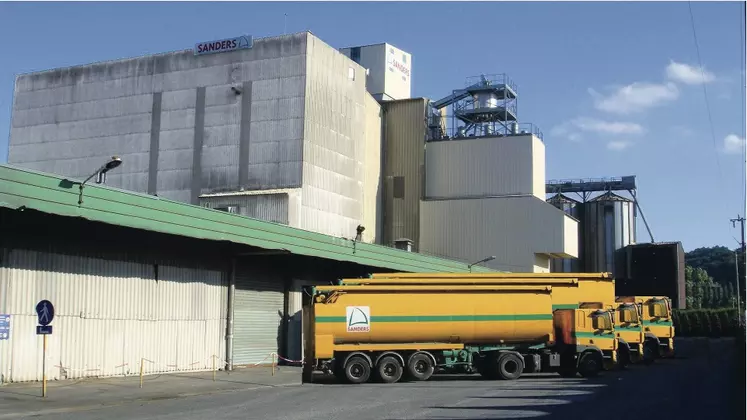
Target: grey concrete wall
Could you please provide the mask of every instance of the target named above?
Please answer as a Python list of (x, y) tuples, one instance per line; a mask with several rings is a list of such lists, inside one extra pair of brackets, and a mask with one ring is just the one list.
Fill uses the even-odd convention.
[[(366, 155), (366, 84), (365, 69), (317, 38), (309, 38), (308, 51), (308, 68), (304, 130), (303, 182), (300, 228), (320, 232), (339, 237), (355, 238), (357, 225), (364, 223), (364, 194)], [(375, 233), (375, 226), (369, 226), (371, 233)], [(371, 164), (380, 165), (379, 160)]]
[[(307, 39), (309, 32), (256, 40), (252, 49), (197, 57), (189, 50), (20, 75), (16, 80), (8, 163), (77, 178), (85, 178), (112, 155), (119, 155), (125, 163), (107, 176), (108, 185), (136, 191), (153, 193), (177, 200), (196, 203), (201, 193), (231, 190), (297, 187), (301, 185), (301, 172)], [(242, 95), (235, 95), (231, 86), (242, 88)]]

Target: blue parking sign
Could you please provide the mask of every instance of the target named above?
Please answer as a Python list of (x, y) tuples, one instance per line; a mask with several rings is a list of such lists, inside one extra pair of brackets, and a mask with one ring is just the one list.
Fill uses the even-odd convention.
[(0, 340), (8, 340), (10, 336), (10, 315), (4, 314), (0, 314)]

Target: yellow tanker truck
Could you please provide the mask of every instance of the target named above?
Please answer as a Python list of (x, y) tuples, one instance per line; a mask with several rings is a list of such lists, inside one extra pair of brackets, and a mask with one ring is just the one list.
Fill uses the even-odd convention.
[(657, 348), (656, 357), (670, 358), (674, 356), (674, 342), (675, 330), (673, 324), (672, 307), (672, 303), (671, 299), (667, 297), (645, 296), (618, 296), (616, 300), (619, 303), (635, 307), (640, 315), (646, 338), (651, 342), (657, 344)]
[(464, 372), (476, 371), (486, 378), (511, 380), (520, 377), (523, 372), (557, 372), (565, 376), (577, 375), (594, 376), (607, 364), (616, 362), (617, 339), (614, 334), (611, 313), (605, 310), (572, 308), (553, 311), (553, 286), (441, 285), (426, 284), (398, 285), (376, 285), (342, 284), (312, 287), (306, 295), (303, 311), (305, 371), (303, 380), (310, 381), (314, 370), (332, 373), (340, 380), (356, 384), (374, 380), (387, 383), (397, 382), (404, 377), (415, 380), (428, 380), (436, 371), (460, 369)]
[[(375, 274), (367, 279), (355, 279), (343, 280), (343, 284), (395, 285), (400, 284), (444, 284), (517, 285), (547, 285), (553, 287), (553, 309), (593, 308), (598, 309), (614, 309), (613, 321), (615, 333), (619, 340), (618, 354), (620, 367), (624, 367), (630, 363), (642, 362), (646, 364), (652, 363), (658, 355), (659, 340), (652, 332), (644, 331), (644, 318), (639, 307), (622, 301), (616, 302), (614, 280), (609, 273), (490, 273), (468, 274), (393, 273), (389, 274)], [(658, 324), (651, 327), (661, 329)]]

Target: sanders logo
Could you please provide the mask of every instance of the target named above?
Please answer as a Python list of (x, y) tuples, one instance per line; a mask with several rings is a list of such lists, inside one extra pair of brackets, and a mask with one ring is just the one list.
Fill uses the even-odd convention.
[(366, 306), (351, 306), (346, 308), (346, 324), (348, 332), (370, 332), (370, 308)]
[(407, 58), (406, 54), (402, 54), (402, 62), (398, 61), (395, 57), (395, 53), (394, 49), (390, 48), (387, 55), (387, 64), (390, 66), (389, 69), (391, 71), (396, 68), (398, 70), (404, 75), (408, 77), (410, 76), (410, 69), (406, 66)]
[(214, 53), (244, 49), (252, 48), (253, 42), (251, 36), (241, 36), (236, 38), (200, 43), (195, 46), (195, 55), (200, 55)]

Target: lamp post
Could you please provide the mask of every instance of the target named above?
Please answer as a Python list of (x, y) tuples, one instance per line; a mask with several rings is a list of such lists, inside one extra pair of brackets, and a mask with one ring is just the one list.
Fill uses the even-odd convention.
[(84, 186), (89, 180), (95, 176), (97, 177), (96, 182), (98, 184), (105, 183), (106, 177), (106, 173), (111, 170), (116, 168), (122, 164), (122, 160), (117, 156), (113, 156), (108, 162), (103, 165), (83, 181), (79, 186), (79, 198), (78, 205), (82, 204), (83, 200), (83, 190)]
[(472, 266), (497, 259), (496, 258), (495, 256), (491, 256), (489, 257), (488, 257), (473, 263), (468, 265), (470, 272), (472, 272)]

